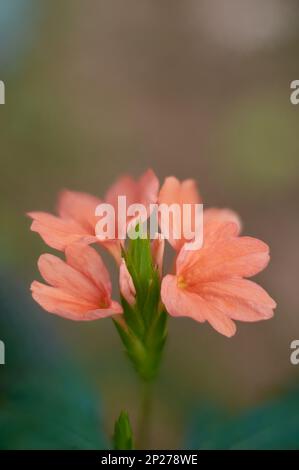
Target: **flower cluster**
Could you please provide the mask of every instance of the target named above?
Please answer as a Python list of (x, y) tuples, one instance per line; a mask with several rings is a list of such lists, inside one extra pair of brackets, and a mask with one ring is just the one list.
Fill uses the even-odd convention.
[[(144, 315), (144, 309), (152, 309), (157, 312), (167, 311), (172, 316), (187, 316), (199, 322), (207, 322), (220, 333), (228, 337), (234, 335), (236, 328), (235, 320), (252, 322), (271, 318), (276, 304), (263, 288), (248, 279), (265, 268), (269, 260), (269, 248), (265, 243), (255, 238), (240, 235), (241, 225), (238, 215), (229, 209), (205, 209), (203, 217), (203, 246), (194, 252), (186, 250), (184, 237), (168, 240), (175, 253), (175, 271), (164, 276), (162, 267), (164, 250), (163, 225), (164, 221), (160, 219), (161, 235), (149, 244), (150, 252), (144, 242), (135, 247), (127, 248), (125, 243), (117, 238), (117, 232), (124, 227), (115, 227), (116, 239), (99, 241), (94, 230), (97, 222), (95, 210), (102, 201), (116, 206), (118, 196), (126, 196), (128, 204), (139, 203), (147, 207), (151, 204), (197, 204), (202, 202), (194, 180), (180, 181), (174, 177), (168, 177), (160, 189), (158, 180), (153, 171), (148, 170), (136, 181), (129, 176), (122, 177), (110, 188), (103, 200), (88, 194), (64, 190), (58, 199), (58, 216), (42, 212), (30, 212), (29, 216), (33, 219), (31, 230), (36, 231), (50, 247), (64, 252), (65, 260), (50, 254), (44, 254), (39, 258), (38, 265), (40, 272), (47, 284), (35, 281), (31, 285), (32, 296), (46, 311), (74, 320), (92, 320), (112, 316), (120, 329), (128, 335), (123, 341), (129, 341), (131, 323), (133, 332), (137, 332), (138, 315)], [(122, 305), (112, 299), (110, 276), (99, 253), (91, 244), (102, 247), (109, 251), (119, 266)], [(149, 323), (145, 317), (140, 328), (151, 328), (154, 323)], [(182, 222), (173, 215), (171, 223), (180, 227)], [(155, 296), (154, 307), (150, 301)], [(157, 286), (153, 292), (151, 285)], [(140, 281), (144, 275), (144, 284)], [(131, 308), (131, 316), (127, 313)]]

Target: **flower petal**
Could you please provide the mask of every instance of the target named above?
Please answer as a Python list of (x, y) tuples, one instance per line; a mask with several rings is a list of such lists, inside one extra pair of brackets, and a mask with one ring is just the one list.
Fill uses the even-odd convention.
[(79, 241), (86, 243), (91, 243), (97, 241), (96, 237), (93, 237), (79, 226), (75, 221), (69, 220), (64, 220), (60, 218), (44, 212), (31, 212), (27, 214), (33, 219), (31, 230), (37, 232), (45, 242), (52, 248), (64, 251), (67, 245)]
[(55, 314), (68, 319), (76, 321), (89, 321), (107, 317), (122, 313), (122, 307), (116, 302), (112, 301), (109, 308), (99, 309), (96, 305), (80, 300), (61, 289), (45, 285), (36, 281), (34, 281), (31, 286), (32, 296), (37, 303), (44, 309), (50, 313)]
[(134, 180), (130, 175), (125, 175), (119, 178), (109, 189), (106, 194), (105, 199), (106, 202), (112, 204), (116, 209), (118, 201), (118, 196), (126, 196), (127, 200), (127, 207), (132, 204), (137, 203), (143, 204), (147, 207), (151, 203), (156, 203), (158, 198), (159, 182), (154, 172), (150, 168), (140, 177), (138, 181)]
[(72, 295), (64, 290), (46, 285), (35, 280), (31, 285), (32, 297), (42, 308), (51, 313), (73, 320), (87, 320), (86, 316), (86, 312), (95, 310), (97, 306), (95, 304), (91, 303)]
[(112, 289), (109, 273), (99, 253), (94, 248), (78, 243), (67, 246), (65, 253), (68, 265), (86, 276), (99, 290), (104, 295), (110, 297)]
[(241, 221), (238, 215), (233, 211), (229, 209), (223, 209), (212, 208), (204, 210), (204, 245), (206, 246), (215, 242), (220, 239), (239, 235), (242, 227)]
[(120, 266), (119, 278), (120, 290), (122, 295), (129, 304), (132, 305), (135, 303), (136, 290), (131, 276), (128, 270), (124, 259), (122, 259)]
[(188, 179), (181, 182), (175, 177), (171, 176), (166, 178), (160, 190), (159, 197), (159, 203), (164, 203), (169, 205), (174, 203), (183, 204), (196, 204), (201, 202), (201, 198), (197, 189), (196, 183), (193, 179)]
[[(190, 220), (188, 222), (189, 227), (194, 233), (195, 227), (195, 205), (200, 203), (201, 199), (197, 189), (195, 181), (190, 179), (181, 182), (175, 177), (171, 176), (166, 178), (160, 191), (158, 200), (160, 206), (159, 221), (162, 232), (175, 250), (180, 250), (186, 240), (184, 238), (184, 231), (183, 222), (186, 226), (186, 220), (183, 220), (183, 206), (188, 204), (190, 207)], [(164, 205), (169, 206), (169, 215), (163, 209)], [(171, 209), (172, 204), (175, 204), (180, 210), (176, 211), (174, 206), (172, 211)]]
[(198, 295), (183, 288), (179, 288), (177, 284), (177, 280), (176, 276), (167, 275), (162, 281), (161, 296), (163, 302), (169, 314), (173, 316), (186, 316), (200, 322), (208, 321), (214, 329), (225, 336), (230, 337), (234, 335), (236, 331), (236, 326), (234, 322), (220, 310), (214, 306), (214, 305)]
[(110, 306), (107, 308), (101, 309), (97, 309), (92, 311), (88, 311), (86, 314), (87, 320), (95, 320), (100, 318), (104, 318), (116, 315), (122, 314), (123, 312), (121, 305), (117, 302), (116, 301), (112, 301)]
[(233, 279), (220, 282), (213, 282), (203, 285), (202, 290), (202, 296), (210, 301), (222, 311), (227, 314), (230, 318), (241, 321), (256, 321), (268, 319), (273, 316), (273, 310), (276, 306), (275, 302), (267, 293), (264, 289), (254, 282), (244, 279)]
[(198, 302), (199, 296), (195, 294), (189, 292), (184, 289), (179, 288), (177, 284), (177, 277), (172, 275), (167, 275), (162, 279), (161, 292), (161, 298), (169, 314), (173, 316), (186, 316), (190, 317), (199, 322), (204, 322), (205, 318)]
[(183, 275), (187, 284), (194, 287), (204, 282), (215, 281), (236, 277), (249, 277), (253, 276), (265, 268), (269, 261), (269, 247), (263, 242), (257, 239), (250, 237), (230, 237), (232, 238), (222, 239), (216, 243), (208, 246), (196, 251), (188, 251), (183, 248), (177, 259), (177, 274)]
[(100, 199), (94, 196), (90, 195), (86, 193), (66, 190), (65, 190), (60, 193), (58, 203), (58, 212), (60, 217), (71, 220), (75, 221), (85, 231), (91, 235), (95, 235), (95, 226), (98, 219), (96, 218), (95, 213), (96, 207), (101, 203)]
[(221, 334), (228, 337), (232, 337), (236, 332), (236, 327), (235, 323), (231, 319), (231, 318), (226, 315), (220, 310), (211, 303), (206, 301), (202, 298), (202, 307), (205, 312), (206, 319), (215, 330)]
[(40, 256), (38, 263), (39, 270), (44, 279), (52, 286), (62, 289), (80, 301), (82, 299), (95, 305), (99, 306), (101, 301), (100, 292), (94, 283), (83, 274), (79, 272), (59, 258), (50, 254), (45, 254)]
[(160, 234), (157, 234), (157, 238), (152, 241), (151, 246), (151, 251), (154, 264), (157, 266), (160, 276), (162, 275), (163, 261), (164, 252), (165, 246), (165, 241), (164, 237)]
[(142, 205), (143, 203), (148, 210), (149, 208), (149, 204), (156, 204), (158, 199), (159, 181), (153, 170), (149, 169), (139, 178), (138, 186), (139, 198)]
[(118, 206), (118, 196), (126, 196), (126, 202), (128, 206), (137, 202), (138, 196), (137, 184), (135, 180), (129, 175), (124, 175), (117, 180), (108, 190), (105, 197), (105, 202), (112, 205), (116, 210)]

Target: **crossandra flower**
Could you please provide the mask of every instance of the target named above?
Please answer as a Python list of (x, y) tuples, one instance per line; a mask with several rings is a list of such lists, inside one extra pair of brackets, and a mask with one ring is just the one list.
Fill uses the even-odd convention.
[[(159, 221), (162, 233), (150, 244), (151, 258), (146, 261), (159, 273), (155, 302), (161, 307), (160, 297), (169, 315), (190, 317), (200, 322), (208, 321), (217, 331), (227, 336), (232, 336), (236, 330), (235, 320), (251, 322), (271, 318), (276, 305), (273, 299), (258, 285), (248, 279), (265, 268), (269, 260), (269, 248), (265, 243), (255, 238), (240, 236), (241, 223), (237, 213), (227, 209), (209, 209), (204, 211), (203, 222), (203, 246), (199, 249), (189, 251), (182, 230), (184, 221), (179, 212), (167, 221), (173, 226), (168, 229), (169, 234), (175, 227), (181, 236), (177, 240), (170, 236), (168, 240), (176, 252), (176, 271), (165, 276), (161, 283), (164, 248), (163, 234), (166, 222), (162, 217)], [(38, 232), (51, 247), (65, 251), (66, 262), (52, 255), (42, 255), (38, 263), (41, 273), (49, 285), (45, 285), (35, 281), (32, 285), (32, 297), (48, 311), (76, 320), (89, 320), (120, 313), (121, 307), (111, 300), (111, 287), (107, 270), (97, 252), (86, 245), (96, 242), (100, 243), (111, 252), (118, 261), (120, 292), (130, 305), (136, 304), (136, 271), (151, 272), (144, 268), (144, 256), (137, 253), (134, 283), (122, 256), (121, 249), (126, 252), (126, 246), (116, 239), (100, 242), (95, 235), (96, 218), (95, 210), (101, 200), (87, 194), (68, 191), (64, 191), (59, 198), (57, 217), (43, 212), (29, 213), (33, 220), (31, 229)], [(157, 202), (169, 206), (175, 203), (181, 207), (186, 203), (193, 207), (202, 201), (194, 180), (180, 181), (174, 177), (167, 177), (158, 195), (159, 183), (154, 173), (148, 169), (137, 182), (129, 176), (123, 176), (108, 190), (104, 201), (116, 208), (118, 196), (126, 196), (127, 204), (142, 203), (147, 209)], [(145, 296), (154, 295), (145, 291), (144, 284), (139, 291)], [(191, 227), (194, 227), (193, 213), (191, 212)], [(146, 298), (147, 306), (150, 299)], [(130, 223), (127, 217), (126, 224)]]
[(41, 255), (38, 261), (38, 266), (41, 274), (45, 280), (49, 285), (34, 281), (31, 285), (32, 295), (36, 302), (42, 306), (46, 311), (72, 320), (83, 321), (94, 320), (122, 313), (122, 308), (118, 303), (111, 299), (111, 284), (109, 274), (100, 256), (95, 249), (80, 243), (76, 243), (68, 246), (65, 251), (66, 262), (55, 256), (50, 254), (45, 254)]
[[(117, 196), (126, 196), (128, 204), (138, 203), (143, 204), (147, 207), (152, 203), (156, 203), (158, 195), (159, 185), (158, 179), (152, 170), (148, 170), (136, 181), (130, 176), (124, 176), (117, 180), (107, 192), (106, 196), (103, 201), (96, 197), (85, 193), (66, 190), (62, 191), (58, 200), (58, 216), (53, 215), (45, 212), (29, 212), (28, 215), (33, 219), (31, 230), (39, 233), (43, 240), (51, 247), (60, 251), (64, 251), (68, 245), (79, 241), (87, 244), (99, 242), (98, 238), (96, 236), (95, 229), (98, 219), (95, 214), (97, 206), (102, 202), (108, 203), (115, 207), (117, 206)], [(114, 257), (119, 263), (121, 256), (121, 244), (118, 239), (100, 242)], [(121, 228), (116, 226), (116, 237), (118, 232)]]
[(229, 337), (235, 334), (236, 329), (235, 320), (252, 322), (271, 318), (276, 304), (263, 288), (246, 278), (251, 277), (264, 269), (269, 261), (269, 248), (264, 242), (252, 237), (239, 236), (240, 230), (240, 224), (237, 215), (227, 210), (208, 209), (204, 211), (203, 228), (203, 245), (201, 249), (194, 251), (187, 251), (183, 245), (176, 259), (176, 271), (174, 275), (169, 274), (162, 280), (161, 297), (167, 310), (170, 315), (190, 317), (199, 322), (207, 321), (220, 333)]
[[(271, 318), (276, 304), (264, 289), (254, 282), (248, 279), (263, 270), (269, 262), (269, 247), (263, 242), (255, 238), (240, 235), (241, 223), (237, 214), (230, 209), (208, 209), (202, 211), (201, 200), (195, 181), (190, 179), (181, 182), (175, 177), (167, 177), (159, 193), (159, 181), (152, 171), (148, 169), (137, 182), (129, 176), (122, 177), (110, 188), (103, 200), (87, 194), (63, 190), (58, 201), (58, 217), (41, 211), (28, 214), (33, 219), (31, 230), (38, 232), (44, 241), (53, 248), (65, 252), (65, 260), (50, 254), (42, 254), (38, 261), (39, 271), (47, 284), (35, 280), (31, 285), (32, 298), (48, 312), (71, 320), (88, 321), (108, 317), (112, 318), (127, 355), (146, 390), (146, 408), (148, 408), (148, 385), (157, 377), (167, 336), (168, 317), (188, 317), (202, 323), (207, 321), (216, 331), (228, 337), (236, 333), (236, 321), (254, 322)], [(112, 289), (109, 274), (99, 254), (90, 244), (100, 245), (107, 249), (116, 259), (119, 270), (119, 286), (122, 306), (112, 298)], [(132, 433), (127, 415), (122, 413), (115, 426), (114, 449), (129, 449), (133, 447)], [(165, 238), (174, 250), (175, 268), (163, 277), (162, 272)], [(130, 211), (122, 210), (118, 214), (120, 197), (126, 197), (126, 205), (132, 206)], [(146, 223), (152, 220), (152, 215), (158, 215), (153, 228)], [(122, 239), (127, 233), (129, 241)], [(115, 218), (115, 212), (122, 217)], [(102, 229), (106, 224), (109, 230)]]

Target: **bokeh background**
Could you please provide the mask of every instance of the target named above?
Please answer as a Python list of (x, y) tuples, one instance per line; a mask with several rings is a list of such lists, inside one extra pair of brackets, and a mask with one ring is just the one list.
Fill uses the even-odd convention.
[[(159, 380), (156, 387), (150, 446), (154, 448), (216, 447), (236, 445), (232, 437), (228, 444), (216, 443), (227, 434), (228, 421), (252, 417), (242, 447), (299, 447), (299, 399), (293, 389), (299, 381), (299, 368), (290, 364), (290, 342), (299, 337), (298, 287), (299, 108), (290, 103), (290, 82), (298, 78), (299, 4), (294, 0), (165, 0), (161, 1), (119, 0), (0, 0), (0, 79), (6, 83), (6, 104), (0, 107), (1, 180), (0, 189), (0, 240), (1, 302), (0, 337), (6, 344), (6, 366), (0, 366), (0, 447), (5, 448), (57, 448), (106, 446), (104, 436), (112, 433), (112, 422), (123, 408), (128, 410), (135, 425), (137, 413), (138, 385), (110, 319), (86, 324), (76, 324), (44, 313), (30, 298), (29, 287), (32, 279), (39, 279), (36, 264), (38, 255), (49, 250), (30, 229), (30, 221), (24, 214), (30, 210), (54, 210), (58, 191), (63, 188), (85, 191), (100, 196), (119, 175), (127, 172), (137, 176), (150, 166), (162, 180), (172, 174), (180, 178), (195, 177), (207, 206), (232, 207), (241, 214), (245, 233), (265, 240), (271, 246), (272, 260), (267, 270), (257, 278), (279, 304), (273, 320), (255, 324), (239, 324), (237, 335), (229, 341), (208, 327), (186, 319), (170, 319), (168, 343)], [(89, 414), (99, 416), (101, 444), (78, 438), (84, 426), (96, 426)], [(82, 384), (82, 374), (93, 394), (95, 414), (86, 402), (87, 392), (75, 399)], [(222, 421), (211, 421), (217, 407), (229, 416)], [(291, 440), (286, 441), (286, 427), (293, 417)], [(250, 441), (252, 430), (265, 441)], [(66, 427), (73, 433), (61, 441)], [(113, 262), (108, 261), (115, 280), (116, 274)], [(55, 431), (48, 431), (54, 421)], [(284, 406), (277, 411), (275, 403)]]

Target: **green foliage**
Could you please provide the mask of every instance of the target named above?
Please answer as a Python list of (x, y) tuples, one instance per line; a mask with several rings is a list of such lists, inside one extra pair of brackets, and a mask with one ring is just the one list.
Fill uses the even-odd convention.
[(54, 329), (61, 321), (41, 312), (31, 299), (28, 290), (10, 282), (0, 275), (0, 338), (5, 342), (6, 356), (6, 364), (0, 366), (0, 449), (104, 449), (107, 445), (101, 429), (101, 421), (98, 396), (87, 383), (84, 376), (70, 357), (69, 352), (59, 340), (59, 332)]
[(207, 409), (196, 414), (188, 440), (187, 447), (194, 449), (241, 449), (245, 450), (255, 449), (259, 450), (268, 449), (299, 449), (299, 389), (287, 393), (281, 397), (235, 417), (230, 417), (215, 410)]
[(133, 440), (133, 434), (129, 419), (127, 412), (122, 411), (119, 417), (115, 423), (114, 434), (113, 438), (114, 450), (130, 450), (134, 449)]
[(162, 353), (165, 343), (167, 332), (167, 315), (160, 301), (160, 278), (158, 270), (153, 264), (151, 252), (150, 240), (146, 238), (138, 238), (135, 240), (130, 240), (128, 248), (123, 254), (129, 272), (130, 272), (136, 291), (136, 301), (133, 306), (129, 305), (123, 297), (122, 302), (124, 312), (123, 319), (114, 321), (116, 326), (126, 350), (126, 351), (138, 374), (144, 380), (149, 381), (155, 378), (158, 371)]

